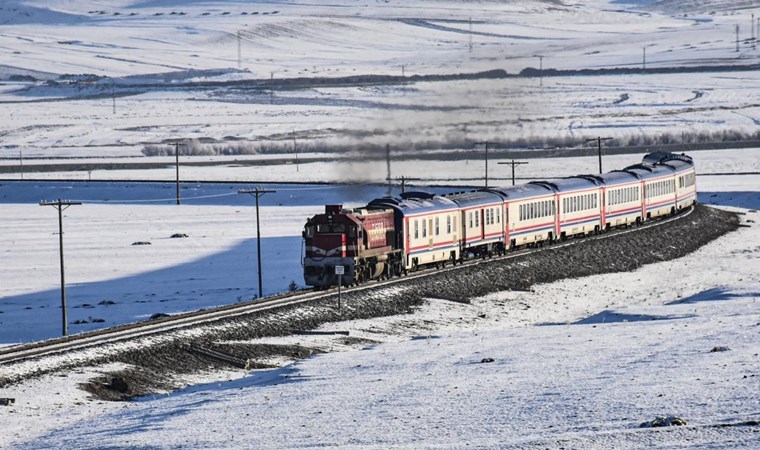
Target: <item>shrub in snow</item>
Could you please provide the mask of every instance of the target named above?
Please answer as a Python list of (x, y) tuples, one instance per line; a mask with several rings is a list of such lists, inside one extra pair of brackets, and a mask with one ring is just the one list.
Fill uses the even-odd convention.
[(110, 382), (108, 386), (109, 387), (114, 390), (121, 393), (125, 393), (129, 391), (129, 386), (123, 378), (119, 377), (113, 377)]
[(717, 347), (713, 347), (710, 351), (711, 353), (714, 352), (723, 352), (732, 350), (728, 347), (722, 346), (715, 346)]
[(673, 426), (682, 426), (688, 424), (685, 420), (681, 418), (673, 416), (657, 416), (654, 420), (641, 423), (640, 428), (660, 427)]
[(140, 245), (151, 245), (151, 242), (147, 241), (137, 241), (132, 243), (133, 246)]
[(481, 363), (490, 363), (496, 361), (494, 360), (496, 359), (488, 357), (490, 358), (483, 358), (481, 361)]
[(183, 233), (175, 233), (170, 236), (170, 238), (188, 238), (189, 236), (187, 234)]

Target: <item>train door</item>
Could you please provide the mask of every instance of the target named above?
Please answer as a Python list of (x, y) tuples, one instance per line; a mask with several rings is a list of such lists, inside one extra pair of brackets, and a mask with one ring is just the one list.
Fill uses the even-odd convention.
[(486, 232), (485, 209), (481, 209), (479, 210), (480, 220), (480, 236), (481, 240), (485, 238)]
[(557, 240), (561, 235), (561, 216), (563, 212), (561, 208), (561, 203), (562, 205), (561, 199), (559, 194), (555, 194), (555, 213), (554, 217), (555, 223), (555, 230), (554, 239)]
[(428, 239), (429, 249), (432, 249), (434, 244), (434, 240), (433, 235), (434, 237), (433, 217), (426, 220), (428, 220)]
[(647, 211), (647, 191), (648, 193), (646, 182), (642, 180), (641, 185), (641, 212), (642, 210), (641, 216), (641, 220), (643, 221), (647, 219), (647, 215), (646, 217)]

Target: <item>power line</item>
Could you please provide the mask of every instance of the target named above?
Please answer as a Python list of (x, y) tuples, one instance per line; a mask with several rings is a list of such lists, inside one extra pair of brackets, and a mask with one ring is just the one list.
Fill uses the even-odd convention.
[(39, 206), (52, 206), (57, 209), (58, 213), (59, 235), (60, 274), (61, 282), (61, 297), (62, 319), (62, 335), (64, 336), (68, 335), (67, 316), (65, 285), (64, 253), (63, 246), (63, 231), (62, 212), (74, 205), (81, 205), (81, 202), (66, 201), (59, 199), (55, 201), (40, 201)]
[(256, 212), (257, 242), (258, 273), (258, 282), (259, 298), (263, 298), (262, 277), (261, 254), (260, 222), (259, 215), (259, 198), (266, 193), (274, 193), (277, 191), (271, 190), (263, 190), (258, 188), (251, 189), (241, 189), (237, 192), (240, 194), (250, 194), (255, 196)]

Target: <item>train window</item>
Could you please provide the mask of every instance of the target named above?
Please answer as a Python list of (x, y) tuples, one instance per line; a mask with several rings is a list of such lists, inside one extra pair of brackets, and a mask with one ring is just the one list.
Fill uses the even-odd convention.
[(427, 221), (423, 219), (422, 222), (422, 237), (425, 238), (427, 237)]
[(471, 211), (468, 214), (469, 228), (473, 228), (473, 215)]
[(475, 227), (479, 227), (480, 225), (480, 216), (481, 212), (480, 211), (476, 211), (474, 215), (475, 223)]
[(457, 216), (455, 215), (454, 218), (453, 225), (452, 229), (454, 233), (455, 232), (457, 231)]
[(439, 217), (436, 217), (435, 220), (435, 235), (438, 236), (439, 234)]
[(315, 232), (315, 227), (311, 225), (307, 225), (304, 230), (304, 237), (309, 238), (314, 236)]
[(496, 218), (496, 222), (499, 223), (500, 223), (500, 215), (501, 217), (500, 210), (502, 208), (498, 208), (497, 211)]
[(451, 215), (447, 216), (447, 234), (451, 234)]
[(419, 222), (420, 221), (416, 220), (414, 222), (414, 238), (417, 239), (419, 238)]

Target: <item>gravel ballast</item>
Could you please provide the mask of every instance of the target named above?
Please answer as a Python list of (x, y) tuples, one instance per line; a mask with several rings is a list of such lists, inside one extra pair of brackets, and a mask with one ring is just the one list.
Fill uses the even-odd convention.
[[(739, 227), (738, 214), (698, 205), (692, 213), (671, 222), (599, 239), (579, 239), (566, 246), (545, 247), (540, 251), (504, 259), (484, 260), (477, 264), (431, 273), (423, 278), (403, 278), (392, 284), (343, 292), (344, 308), (337, 310), (337, 294), (316, 302), (283, 307), (220, 321), (194, 329), (190, 332), (175, 332), (166, 337), (145, 339), (138, 345), (131, 345), (77, 364), (78, 366), (117, 362), (128, 364), (130, 368), (114, 373), (110, 373), (81, 386), (100, 399), (123, 400), (136, 396), (178, 388), (184, 384), (176, 376), (208, 371), (232, 369), (228, 364), (191, 351), (192, 346), (218, 351), (237, 359), (250, 361), (253, 368), (267, 368), (272, 358), (301, 359), (323, 350), (298, 346), (253, 345), (245, 342), (260, 338), (291, 335), (295, 330), (311, 330), (327, 323), (413, 313), (416, 308), (431, 297), (466, 302), (470, 299), (499, 291), (526, 290), (536, 284), (605, 273), (631, 271), (644, 265), (678, 258)], [(126, 388), (119, 382), (119, 390), (111, 387), (114, 378), (125, 381)], [(0, 379), (0, 386), (20, 379)], [(59, 367), (38, 372), (34, 375), (64, 369)]]

